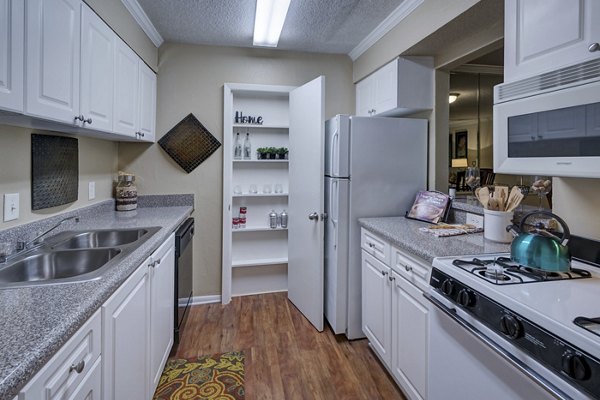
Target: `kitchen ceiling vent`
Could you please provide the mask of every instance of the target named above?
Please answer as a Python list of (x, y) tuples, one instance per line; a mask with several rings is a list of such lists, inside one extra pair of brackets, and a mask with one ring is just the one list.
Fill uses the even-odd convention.
[(158, 141), (159, 144), (168, 155), (182, 168), (188, 173), (191, 172), (217, 150), (222, 145), (203, 125), (192, 113), (190, 113)]
[(499, 85), (495, 94), (495, 103), (501, 103), (510, 100), (541, 94), (546, 92), (558, 90), (591, 82), (600, 79), (600, 58), (578, 64), (553, 71), (518, 81)]

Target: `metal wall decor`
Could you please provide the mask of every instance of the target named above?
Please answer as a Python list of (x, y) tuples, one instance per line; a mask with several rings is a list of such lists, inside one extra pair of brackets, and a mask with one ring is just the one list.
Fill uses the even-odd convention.
[(32, 189), (32, 210), (38, 210), (70, 203), (78, 200), (78, 140), (74, 138), (44, 135), (31, 134), (31, 143), (32, 177), (31, 181)]
[(197, 119), (192, 113), (190, 113), (159, 140), (158, 143), (171, 158), (188, 173), (191, 172), (217, 150), (222, 145)]

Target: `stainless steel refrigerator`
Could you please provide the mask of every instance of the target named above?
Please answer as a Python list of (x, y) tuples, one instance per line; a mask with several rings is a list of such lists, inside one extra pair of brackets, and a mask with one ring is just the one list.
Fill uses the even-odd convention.
[(365, 117), (338, 115), (326, 122), (325, 133), (325, 207), (328, 217), (325, 229), (325, 317), (336, 334), (345, 333), (349, 339), (363, 338), (361, 315), (361, 258), (359, 217), (403, 216), (413, 203), (417, 191), (426, 189), (427, 177), (427, 120), (420, 119)]

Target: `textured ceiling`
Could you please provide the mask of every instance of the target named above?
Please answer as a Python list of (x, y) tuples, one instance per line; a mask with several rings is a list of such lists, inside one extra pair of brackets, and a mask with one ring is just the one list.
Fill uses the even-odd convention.
[[(277, 49), (301, 51), (333, 53), (348, 53), (381, 23), (404, 0), (292, 0)], [(165, 41), (174, 42), (228, 46), (251, 47), (256, 0), (137, 0)]]

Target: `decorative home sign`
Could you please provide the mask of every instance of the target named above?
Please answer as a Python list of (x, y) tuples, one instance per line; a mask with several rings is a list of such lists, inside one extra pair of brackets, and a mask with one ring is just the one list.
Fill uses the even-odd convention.
[(159, 144), (168, 155), (182, 168), (188, 173), (191, 172), (217, 150), (222, 145), (197, 119), (192, 113), (190, 113), (158, 141)]
[(242, 112), (243, 111), (236, 111), (234, 120), (236, 124), (253, 124), (262, 125), (263, 123), (263, 117), (261, 116), (253, 117), (255, 116), (244, 116)]
[(55, 136), (31, 134), (32, 186), (32, 210), (38, 210), (75, 202), (78, 198), (78, 140), (74, 138)]

